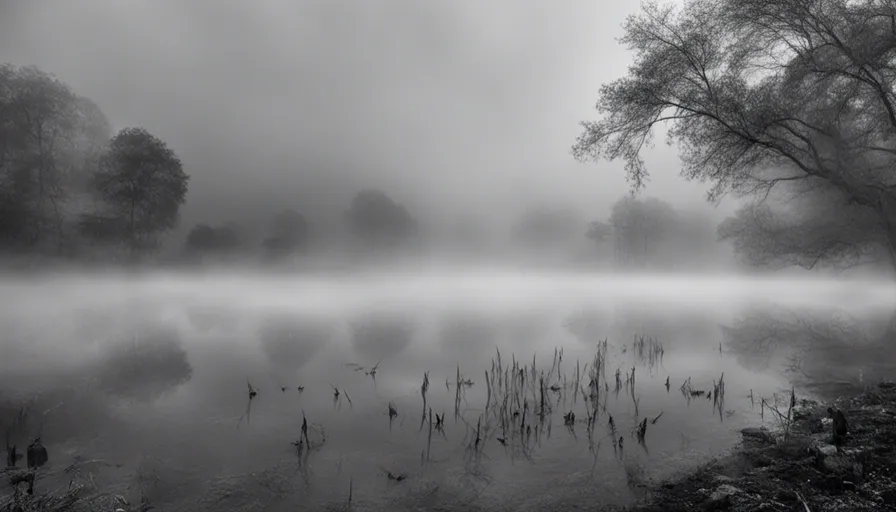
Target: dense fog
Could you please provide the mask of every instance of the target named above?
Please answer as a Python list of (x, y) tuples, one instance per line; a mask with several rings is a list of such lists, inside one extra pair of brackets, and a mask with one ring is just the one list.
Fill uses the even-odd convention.
[[(799, 471), (815, 472), (827, 454), (841, 457), (841, 416), (813, 417), (812, 430), (836, 421), (831, 441), (809, 465), (806, 446), (788, 443), (791, 423), (820, 400), (846, 393), (870, 402), (869, 382), (892, 390), (896, 328), (896, 180), (893, 6), (871, 0), (707, 0), (641, 5), (575, 0), (547, 8), (511, 0), (439, 2), (310, 0), (290, 1), (11, 0), (0, 2), (0, 423), (7, 447), (0, 506), (4, 510), (218, 511), (371, 510), (557, 510), (630, 505), (648, 490), (737, 445), (743, 432), (784, 432), (768, 449), (800, 455)], [(717, 492), (735, 477), (711, 474), (706, 501), (774, 510), (808, 503), (799, 492)], [(826, 491), (809, 498), (815, 510), (836, 510)], [(840, 479), (835, 486), (846, 495), (863, 484)], [(846, 456), (892, 453), (867, 446)], [(798, 472), (802, 493), (812, 479)], [(845, 472), (863, 471), (851, 458)]]

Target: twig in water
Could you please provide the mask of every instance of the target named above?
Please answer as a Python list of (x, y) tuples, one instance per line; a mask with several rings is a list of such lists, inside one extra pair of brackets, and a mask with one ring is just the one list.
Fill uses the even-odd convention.
[(238, 420), (237, 428), (239, 429), (243, 419), (247, 419), (246, 420), (248, 426), (250, 424), (251, 414), (251, 407), (253, 399), (258, 395), (257, 391), (251, 384), (247, 378), (248, 394), (248, 399), (247, 403), (246, 410), (242, 416)]
[(350, 480), (349, 492), (348, 497), (348, 501), (347, 503), (349, 507), (351, 506), (353, 495), (353, 477), (351, 477)]

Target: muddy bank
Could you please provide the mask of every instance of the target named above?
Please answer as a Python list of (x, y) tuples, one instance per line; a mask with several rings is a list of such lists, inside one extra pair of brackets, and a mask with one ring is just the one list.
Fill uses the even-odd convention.
[[(657, 486), (636, 505), (622, 509), (629, 512), (666, 512), (699, 510), (762, 511), (837, 511), (896, 510), (896, 383), (884, 382), (866, 391), (826, 403), (798, 399), (789, 423), (781, 422), (778, 430), (745, 429), (742, 443), (729, 453), (706, 464), (695, 472)], [(849, 433), (839, 451), (833, 444), (833, 426), (827, 410), (829, 406), (842, 410), (849, 421)]]

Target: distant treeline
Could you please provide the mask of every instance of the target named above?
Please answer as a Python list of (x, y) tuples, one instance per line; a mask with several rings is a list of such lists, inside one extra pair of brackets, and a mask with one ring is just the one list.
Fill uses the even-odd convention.
[(95, 103), (74, 93), (67, 85), (37, 68), (2, 65), (0, 69), (0, 242), (7, 251), (22, 254), (53, 254), (72, 257), (83, 253), (87, 247), (99, 247), (108, 252), (126, 249), (131, 253), (150, 251), (158, 245), (161, 235), (176, 226), (180, 207), (185, 201), (189, 179), (178, 157), (165, 143), (142, 128), (125, 128), (113, 135), (106, 117)]
[(439, 228), (424, 225), (407, 208), (379, 189), (359, 190), (337, 224), (344, 229), (334, 234), (332, 226), (313, 226), (301, 212), (301, 204), (274, 212), (265, 226), (247, 226), (225, 220), (191, 226), (182, 240), (171, 240), (187, 196), (190, 179), (179, 158), (167, 144), (141, 127), (128, 127), (114, 133), (101, 109), (91, 100), (78, 95), (65, 84), (39, 68), (4, 65), (0, 69), (0, 242), (6, 253), (102, 262), (154, 258), (165, 252), (169, 261), (196, 263), (252, 258), (267, 262), (298, 260), (334, 238), (345, 238), (340, 250), (360, 255), (416, 253), (422, 250), (445, 254), (489, 254), (502, 259), (547, 254), (556, 262), (590, 261), (629, 267), (680, 266), (707, 259), (716, 244), (715, 225), (704, 218), (676, 211), (672, 206), (656, 199), (623, 198), (615, 204), (608, 219), (589, 222), (576, 213), (560, 208), (531, 208), (513, 225), (496, 233), (489, 220), (459, 214), (457, 223)]

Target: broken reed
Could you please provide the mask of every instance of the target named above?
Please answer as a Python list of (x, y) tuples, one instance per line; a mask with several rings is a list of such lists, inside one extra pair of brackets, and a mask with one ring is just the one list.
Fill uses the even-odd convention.
[[(585, 423), (590, 437), (601, 409), (606, 410), (606, 403), (601, 404), (602, 388), (610, 389), (605, 381), (608, 340), (599, 341), (594, 358), (582, 368), (580, 361), (576, 362), (575, 376), (571, 380), (561, 371), (564, 354), (563, 349), (554, 349), (550, 368), (540, 370), (537, 365), (537, 355), (533, 356), (531, 364), (522, 364), (513, 354), (508, 365), (498, 348), (489, 369), (485, 371), (486, 385), (486, 403), (485, 412), (479, 419), (475, 430), (479, 432), (478, 438), (482, 439), (482, 432), (494, 431), (499, 433), (498, 441), (505, 446), (527, 452), (533, 435), (538, 441), (541, 435), (550, 435), (552, 412), (569, 398), (576, 403), (580, 392), (586, 409)], [(564, 423), (568, 428), (576, 424), (575, 413), (571, 410), (564, 414)], [(583, 385), (584, 378), (588, 378), (588, 386)], [(461, 375), (458, 367), (457, 376)]]
[(724, 373), (723, 371), (718, 382), (712, 380), (712, 388), (708, 391), (701, 389), (694, 388), (691, 381), (691, 377), (685, 380), (681, 386), (680, 391), (686, 398), (689, 404), (693, 399), (702, 398), (713, 401), (713, 409), (718, 412), (721, 421), (723, 417), (725, 390)]
[(635, 356), (638, 361), (646, 364), (650, 370), (663, 363), (664, 352), (664, 348), (661, 342), (655, 338), (651, 337), (647, 337), (640, 335), (634, 335), (633, 350)]
[[(569, 398), (576, 404), (580, 393), (586, 413), (580, 420), (572, 408), (563, 414), (564, 424), (574, 437), (576, 423), (584, 423), (589, 446), (595, 457), (600, 444), (593, 441), (601, 412), (606, 413), (610, 386), (607, 381), (608, 343), (607, 339), (597, 342), (597, 349), (591, 359), (583, 365), (577, 359), (572, 380), (562, 371), (564, 349), (555, 347), (549, 368), (537, 368), (537, 354), (533, 355), (531, 364), (524, 364), (513, 355), (508, 363), (497, 347), (489, 368), (484, 371), (486, 390), (486, 405), (473, 426), (461, 414), (460, 405), (465, 399), (465, 389), (473, 386), (472, 380), (464, 376), (458, 364), (455, 373), (455, 420), (462, 420), (468, 426), (464, 440), (470, 454), (476, 456), (481, 453), (488, 440), (493, 437), (513, 455), (519, 453), (531, 459), (532, 449), (540, 444), (543, 436), (551, 437), (553, 410), (564, 407)], [(428, 424), (427, 445), (421, 453), (423, 463), (429, 463), (433, 431), (444, 435), (444, 414), (434, 414), (429, 404), (429, 371), (424, 373), (420, 390), (423, 407), (421, 417), (421, 429)], [(631, 433), (642, 445), (646, 436), (648, 422), (655, 424), (662, 415), (662, 411), (652, 419), (640, 418), (636, 393), (636, 366), (624, 373), (618, 368), (615, 375), (617, 393), (624, 385), (630, 393), (635, 406), (635, 416), (640, 419)], [(636, 337), (634, 354), (637, 358), (646, 357), (648, 361), (660, 361), (664, 352), (661, 344), (651, 338)], [(300, 461), (306, 459), (310, 443), (308, 436), (308, 425), (303, 413), (301, 436), (295, 443)], [(617, 439), (616, 424), (609, 414), (607, 426), (614, 440), (614, 447), (621, 447), (623, 437)], [(334, 402), (344, 397), (351, 403), (346, 392), (332, 385)], [(395, 404), (389, 401), (388, 412), (390, 427), (398, 414)], [(714, 387), (713, 395), (721, 395), (724, 386), (723, 377)], [(249, 384), (250, 404), (257, 391)], [(446, 388), (450, 389), (450, 380), (446, 378)]]

